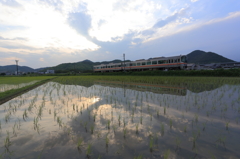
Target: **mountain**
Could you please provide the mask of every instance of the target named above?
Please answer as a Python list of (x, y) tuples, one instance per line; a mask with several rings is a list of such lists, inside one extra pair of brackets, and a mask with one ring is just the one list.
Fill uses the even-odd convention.
[[(93, 66), (96, 65), (112, 63), (119, 63), (123, 61), (117, 59), (116, 60), (110, 61), (97, 62), (93, 62), (89, 60), (86, 60), (74, 63), (66, 63), (60, 64), (56, 66), (52, 67), (48, 67), (47, 69), (52, 69), (58, 72), (75, 71), (85, 72), (86, 71), (91, 71), (93, 70)], [(126, 62), (129, 61), (131, 60), (126, 60)]]
[(196, 50), (192, 52), (187, 55), (188, 59), (188, 63), (204, 64), (217, 63), (232, 62), (236, 62), (232, 60), (224, 57), (215, 53), (211, 52), (207, 52), (199, 50)]
[[(6, 66), (0, 66), (0, 72), (5, 72), (14, 73), (16, 70), (16, 65), (8, 65)], [(33, 68), (26, 66), (18, 66), (18, 71), (25, 72), (32, 72), (35, 70)]]

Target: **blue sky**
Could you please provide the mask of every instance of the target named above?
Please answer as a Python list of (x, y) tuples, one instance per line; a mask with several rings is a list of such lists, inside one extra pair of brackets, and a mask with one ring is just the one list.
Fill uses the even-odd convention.
[(151, 0), (60, 0), (0, 0), (0, 66), (15, 64), (15, 59), (19, 59), (19, 65), (29, 66), (35, 68), (57, 65), (61, 63), (74, 62), (82, 61), (86, 59), (93, 61), (104, 61), (118, 59), (122, 59), (122, 54), (126, 53), (126, 59), (134, 60), (154, 57), (179, 55), (187, 54), (195, 50), (211, 51), (240, 62), (240, 0), (234, 0)]

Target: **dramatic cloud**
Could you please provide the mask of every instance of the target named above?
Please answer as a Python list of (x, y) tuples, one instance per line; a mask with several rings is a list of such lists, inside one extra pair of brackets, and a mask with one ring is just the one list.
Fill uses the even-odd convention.
[(215, 0), (183, 0), (179, 1), (151, 0), (90, 0), (38, 0), (34, 1), (22, 0), (0, 0), (0, 65), (5, 65), (14, 58), (20, 58), (20, 64), (28, 65), (35, 68), (38, 67), (53, 66), (61, 63), (81, 61), (87, 59), (94, 61), (101, 61), (117, 59), (121, 59), (124, 52), (127, 58), (133, 60), (158, 56), (169, 56), (179, 54), (186, 54), (196, 49), (201, 49), (205, 51), (212, 51), (233, 59), (240, 61), (239, 54), (239, 41), (240, 1), (236, 0), (232, 2)]

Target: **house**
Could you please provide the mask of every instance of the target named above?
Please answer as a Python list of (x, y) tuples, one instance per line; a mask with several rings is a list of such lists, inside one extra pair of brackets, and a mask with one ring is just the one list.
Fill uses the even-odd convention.
[(48, 70), (44, 73), (47, 74), (54, 74), (56, 72), (53, 70)]

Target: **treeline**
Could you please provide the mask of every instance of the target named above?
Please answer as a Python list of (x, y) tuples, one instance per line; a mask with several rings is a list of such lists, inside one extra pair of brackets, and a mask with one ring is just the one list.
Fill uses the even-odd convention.
[[(149, 76), (208, 76), (215, 77), (213, 76), (222, 77), (240, 77), (240, 69), (230, 69), (226, 70), (222, 69), (218, 69), (214, 70), (176, 70), (162, 71), (158, 70), (154, 71), (148, 71), (130, 72), (111, 72), (95, 73), (91, 73), (93, 75), (126, 75)], [(90, 75), (90, 73), (87, 74), (83, 74), (86, 75)]]

